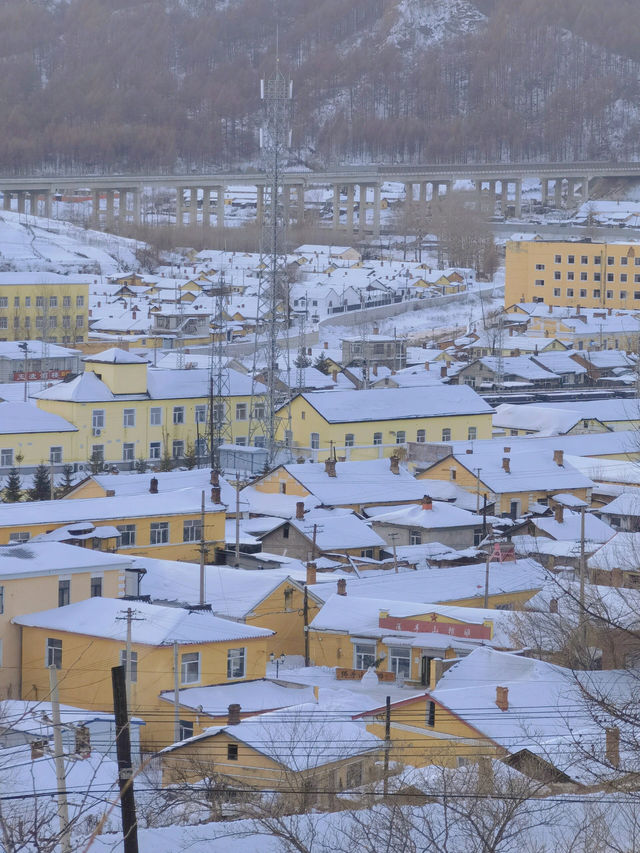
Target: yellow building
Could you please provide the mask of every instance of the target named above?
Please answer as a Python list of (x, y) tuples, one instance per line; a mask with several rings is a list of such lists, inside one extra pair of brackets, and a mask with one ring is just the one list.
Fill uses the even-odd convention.
[[(199, 456), (206, 455), (206, 435), (208, 423), (209, 371), (205, 369), (171, 370), (151, 368), (141, 356), (114, 348), (85, 358), (85, 372), (69, 382), (60, 383), (34, 395), (40, 409), (60, 416), (77, 427), (75, 458), (59, 460), (85, 462), (92, 458), (107, 463), (113, 463), (133, 469), (136, 460), (143, 458), (153, 465), (159, 465), (164, 458), (181, 460), (192, 447)], [(215, 411), (214, 417), (227, 420), (235, 444), (247, 444), (252, 383), (250, 377), (229, 370), (229, 393), (224, 410)]]
[(294, 452), (322, 459), (331, 454), (333, 448), (338, 455), (352, 459), (373, 459), (393, 452), (389, 445), (400, 445), (414, 441), (420, 442), (483, 439), (491, 437), (493, 409), (468, 386), (438, 386), (434, 387), (403, 389), (372, 389), (360, 391), (323, 391), (300, 394), (291, 401), (291, 436), (281, 427), (280, 439), (291, 444)]
[(28, 273), (2, 272), (0, 276), (0, 341), (44, 339), (50, 342), (70, 345), (85, 342), (88, 328), (89, 293), (89, 279), (85, 276), (68, 276), (51, 273), (32, 272)]
[(506, 250), (505, 306), (521, 302), (541, 302), (553, 306), (580, 306), (584, 308), (640, 309), (640, 247), (634, 243), (600, 243), (588, 241), (551, 241), (508, 241)]
[[(186, 489), (175, 492), (149, 492), (144, 496), (137, 494), (129, 496), (31, 502), (6, 504), (0, 516), (0, 544), (29, 541), (38, 536), (43, 541), (55, 541), (59, 534), (57, 529), (87, 523), (100, 527), (115, 528), (119, 534), (119, 551), (124, 554), (195, 561), (199, 559), (202, 535), (201, 489)], [(213, 503), (208, 494), (205, 499), (204, 537), (209, 553), (224, 543), (225, 506), (219, 503)], [(100, 543), (108, 541), (101, 538)]]
[[(131, 608), (131, 657), (130, 712), (146, 721), (142, 737), (142, 748), (150, 752), (175, 741), (173, 717), (159, 693), (173, 688), (176, 681), (179, 687), (240, 681), (264, 676), (266, 665), (266, 641), (272, 632), (213, 616), (210, 612), (107, 599), (89, 599), (68, 606), (14, 618), (15, 624), (22, 626), (22, 681), (21, 698), (38, 700), (49, 696), (49, 665), (53, 664), (57, 670), (61, 703), (94, 710), (107, 711), (113, 708), (111, 668), (126, 662), (127, 610)], [(183, 738), (194, 733), (189, 723), (179, 734)]]
[(77, 439), (79, 431), (74, 425), (61, 416), (41, 410), (28, 403), (12, 401), (1, 401), (0, 406), (0, 471), (6, 475), (11, 467), (18, 466), (24, 469), (33, 468), (43, 462), (57, 464), (76, 458)]
[(115, 598), (135, 590), (127, 588), (129, 560), (121, 556), (94, 552), (59, 543), (28, 543), (0, 547), (0, 698), (16, 698), (20, 696), (20, 628), (11, 622), (13, 618), (27, 612), (33, 613), (68, 603), (101, 596)]

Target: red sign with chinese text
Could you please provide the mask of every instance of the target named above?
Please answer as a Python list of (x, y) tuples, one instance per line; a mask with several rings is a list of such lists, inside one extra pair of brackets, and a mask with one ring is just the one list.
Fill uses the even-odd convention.
[(435, 633), (464, 639), (491, 640), (491, 627), (486, 625), (460, 623), (438, 622), (438, 614), (431, 614), (428, 621), (414, 618), (379, 617), (379, 627), (395, 631), (401, 631), (415, 633)]

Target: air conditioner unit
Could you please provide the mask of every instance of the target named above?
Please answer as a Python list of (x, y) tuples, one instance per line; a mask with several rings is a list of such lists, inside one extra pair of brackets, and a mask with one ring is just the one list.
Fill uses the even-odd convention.
[(100, 428), (93, 428), (92, 433), (93, 436), (100, 436), (102, 431)]

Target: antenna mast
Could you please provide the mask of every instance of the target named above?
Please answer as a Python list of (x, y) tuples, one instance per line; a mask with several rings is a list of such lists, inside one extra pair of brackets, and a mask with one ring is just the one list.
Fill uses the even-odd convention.
[(230, 376), (227, 364), (224, 315), (229, 289), (226, 285), (224, 271), (221, 269), (215, 301), (215, 317), (218, 328), (214, 332), (211, 344), (209, 368), (209, 401), (207, 433), (207, 443), (209, 450), (209, 459), (211, 470), (221, 472), (219, 445), (231, 442), (232, 438), (228, 409), (230, 393)]
[[(267, 467), (273, 467), (283, 443), (279, 431), (283, 421), (287, 422), (287, 435), (290, 435), (290, 410), (283, 416), (279, 410), (287, 398), (277, 387), (281, 353), (279, 339), (289, 336), (290, 319), (285, 232), (286, 226), (284, 193), (289, 191), (283, 184), (285, 157), (290, 144), (290, 124), (292, 93), (292, 82), (281, 73), (277, 58), (275, 75), (260, 82), (260, 89), (264, 111), (260, 139), (265, 177), (261, 229), (261, 269), (258, 291), (252, 394), (248, 441), (267, 450)], [(290, 388), (290, 361), (288, 345), (284, 354), (287, 387)], [(260, 372), (260, 383), (256, 378), (256, 372)]]

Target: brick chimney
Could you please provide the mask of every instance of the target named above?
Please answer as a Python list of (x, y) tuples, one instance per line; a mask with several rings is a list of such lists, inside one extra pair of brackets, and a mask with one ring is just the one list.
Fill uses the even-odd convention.
[(374, 376), (378, 376), (378, 365), (376, 364), (375, 363), (372, 367), (372, 372)]
[(338, 379), (338, 371), (335, 369), (333, 369), (331, 374), (333, 382), (336, 383), (337, 383)]
[(620, 764), (620, 732), (618, 727), (611, 727), (606, 729), (606, 760), (612, 765), (616, 767)]
[(296, 520), (304, 520), (304, 502), (299, 500), (296, 504)]
[(510, 470), (510, 461), (509, 457), (503, 457), (502, 462), (502, 466), (503, 470), (507, 473), (511, 473)]
[(494, 789), (494, 774), (492, 760), (490, 756), (486, 755), (480, 755), (477, 764), (478, 772), (477, 785), (478, 793), (482, 795), (487, 795), (493, 793)]
[(511, 447), (509, 446), (505, 446), (503, 449), (504, 453), (510, 453), (511, 451)]
[(336, 460), (330, 457), (325, 460), (325, 471), (329, 477), (335, 478), (337, 476), (336, 471)]
[(390, 469), (391, 473), (398, 476), (400, 472), (399, 467), (399, 457), (394, 453), (390, 458)]
[(306, 564), (306, 584), (311, 585), (315, 584), (317, 580), (317, 567), (315, 562), (311, 561)]
[(426, 371), (430, 371), (430, 364), (427, 360), (424, 364), (424, 367)]
[(558, 601), (556, 598), (552, 598), (549, 603), (549, 612), (555, 614), (559, 613), (558, 612)]
[(447, 375), (447, 366), (443, 364), (440, 368), (440, 377), (444, 379)]
[(219, 485), (217, 486), (212, 486), (211, 491), (211, 502), (214, 504), (221, 504), (221, 489)]
[(105, 495), (107, 497), (114, 497), (116, 494), (115, 490), (113, 489), (107, 489)]
[(234, 703), (228, 706), (228, 718), (227, 725), (231, 726), (234, 725), (238, 725), (241, 721), (241, 715), (240, 717), (241, 708), (240, 704)]
[(217, 470), (211, 470), (210, 475), (210, 484), (213, 486), (219, 486), (219, 475)]
[(563, 457), (563, 450), (554, 450), (553, 455), (553, 460), (559, 467), (563, 467), (564, 462)]
[(328, 341), (324, 341), (323, 344), (323, 348), (328, 351), (329, 345)]
[(564, 520), (564, 507), (560, 504), (556, 504), (554, 509), (554, 513), (555, 521), (560, 524), (563, 524)]
[(422, 499), (422, 509), (425, 510), (432, 510), (433, 506), (431, 497), (427, 495), (424, 495)]
[(149, 491), (152, 494), (158, 494), (158, 482), (157, 478), (153, 477), (152, 479), (151, 477)]
[(498, 686), (496, 688), (496, 704), (499, 709), (504, 712), (508, 710), (509, 708), (508, 691), (508, 687)]
[(378, 326), (374, 326), (373, 329), (373, 333), (374, 335), (378, 335), (380, 330)]
[(346, 585), (346, 579), (342, 578), (337, 580), (337, 594), (343, 596), (347, 596)]

